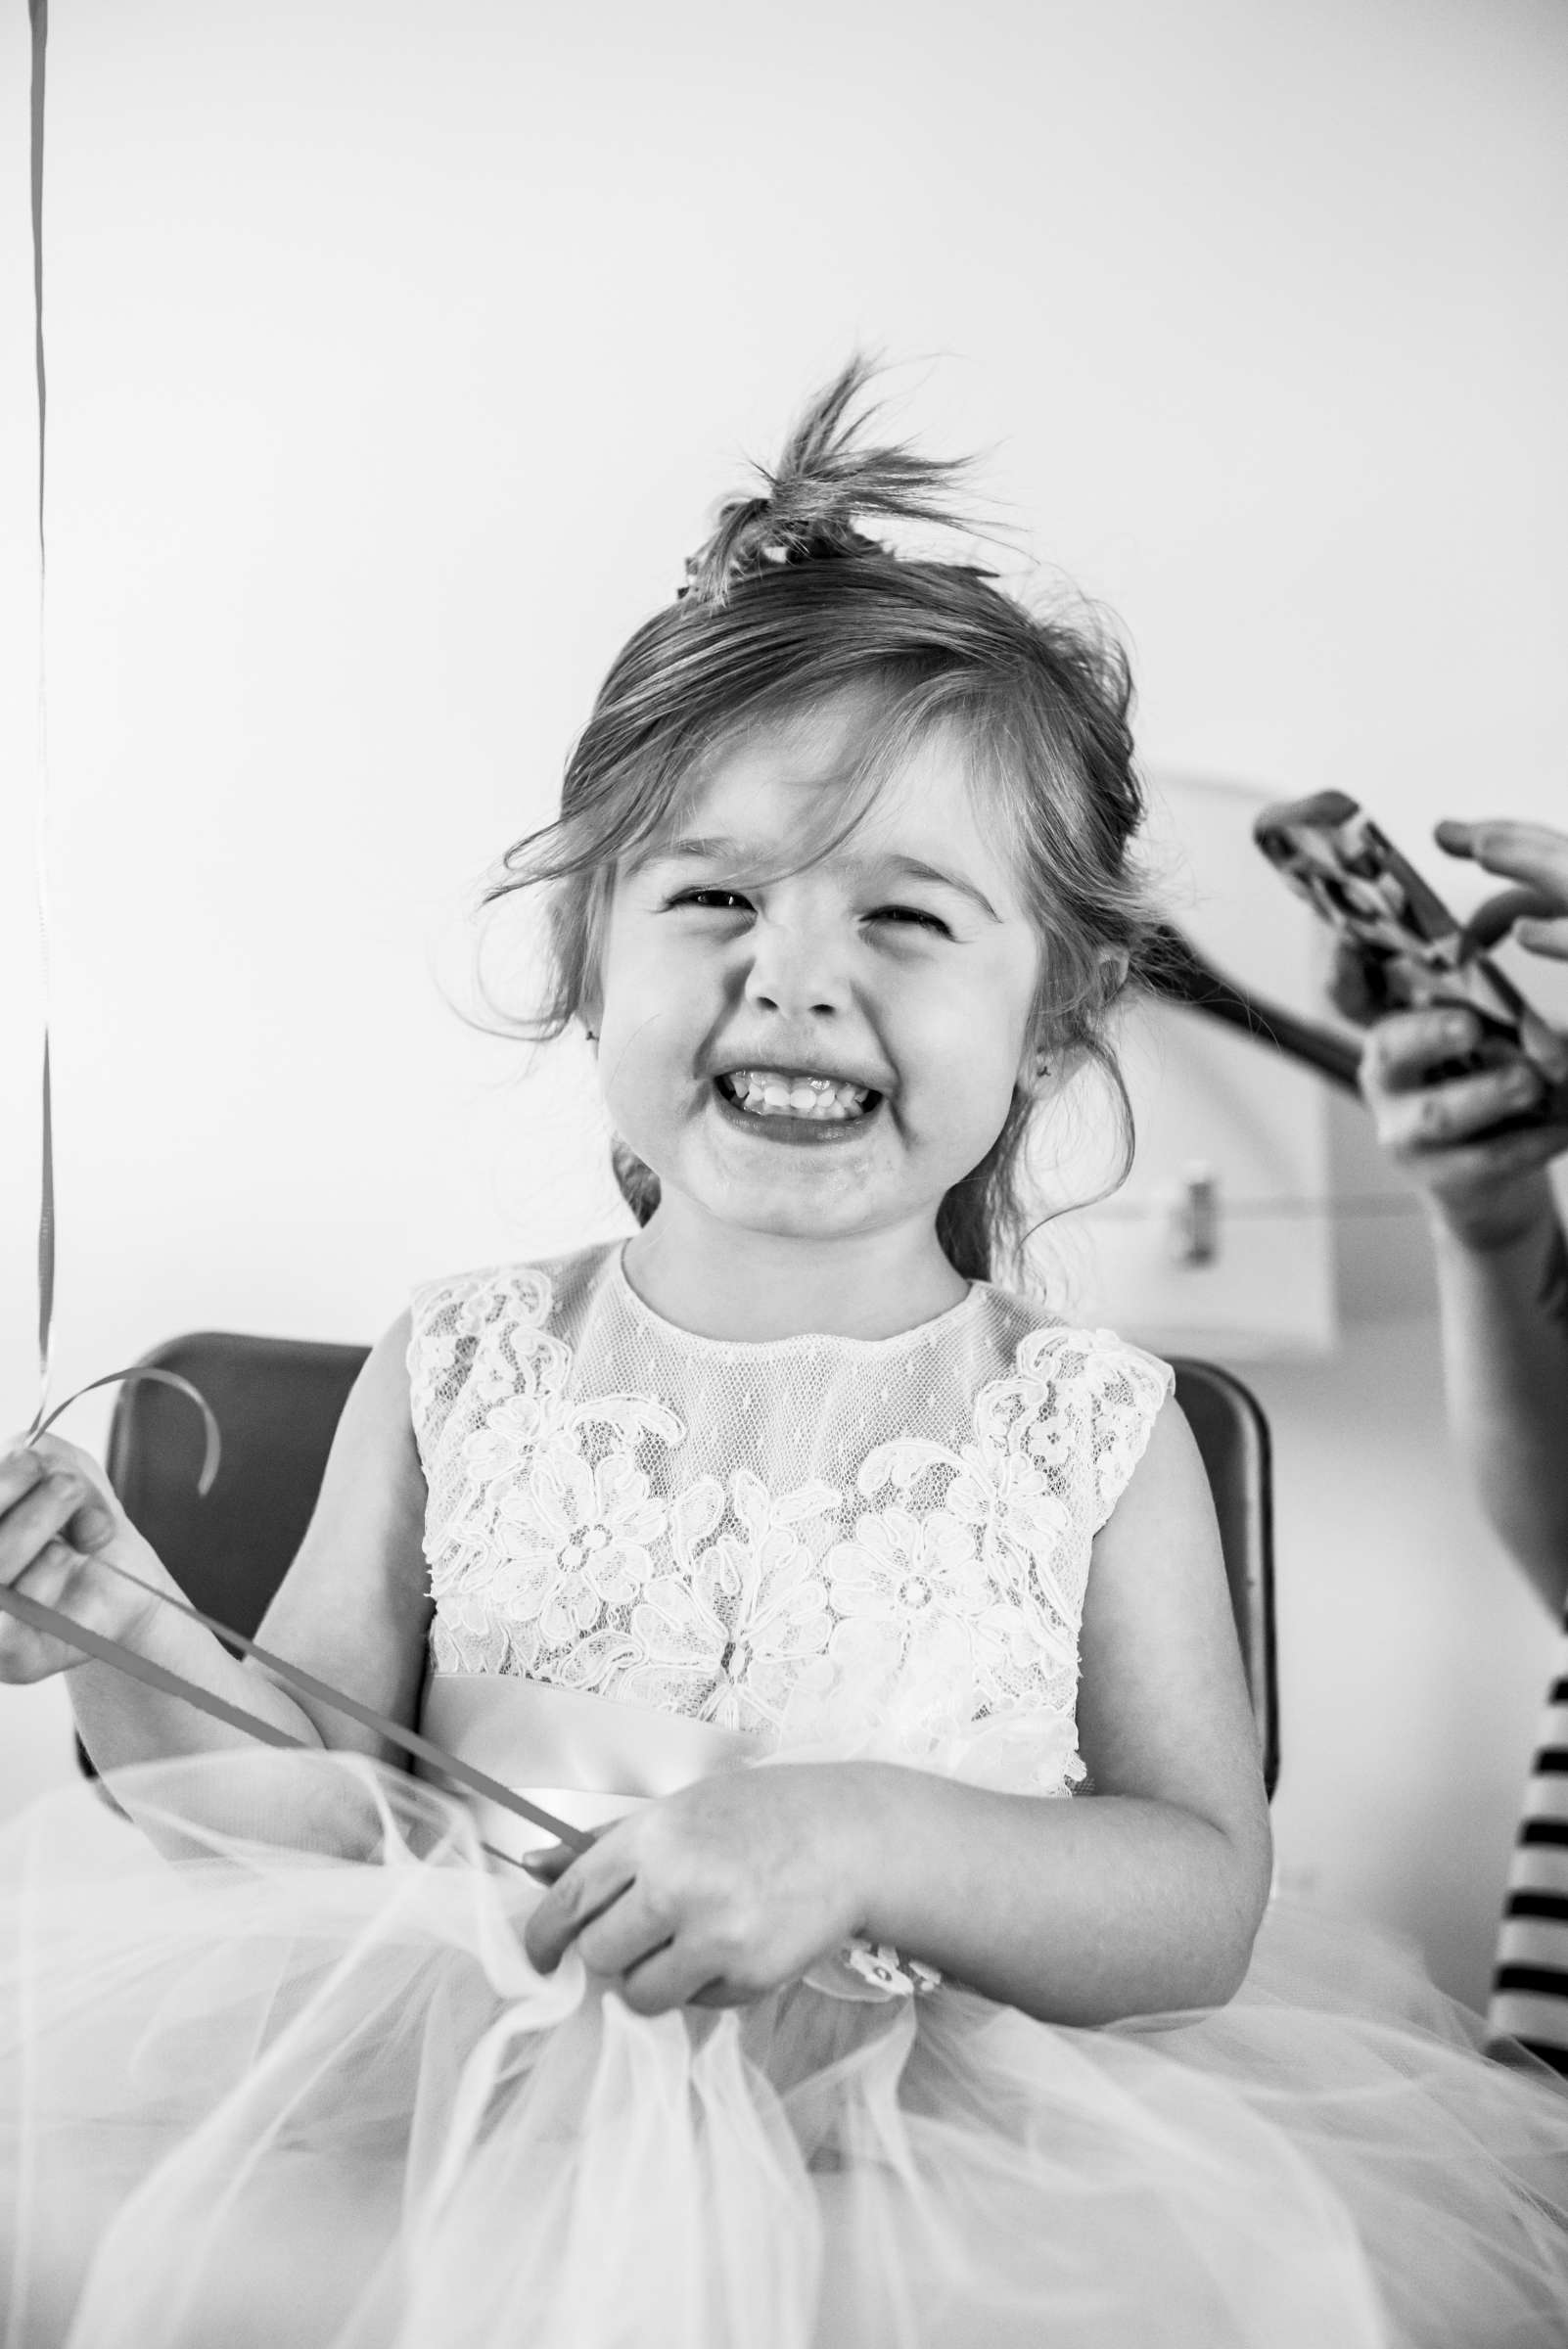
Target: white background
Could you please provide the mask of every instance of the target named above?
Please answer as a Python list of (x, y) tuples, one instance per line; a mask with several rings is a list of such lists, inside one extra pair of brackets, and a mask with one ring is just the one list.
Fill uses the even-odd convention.
[[(547, 9), (501, 0), (57, 0), (49, 68), (50, 823), (62, 1241), (58, 1391), (192, 1325), (368, 1338), (419, 1278), (456, 1265), (567, 1246), (618, 1227), (582, 1063), (565, 1046), (539, 1073), (459, 1023), (465, 890), (490, 855), (549, 812), (563, 755), (614, 648), (672, 587), (711, 504), (857, 340), (889, 350), (903, 426), (936, 450), (986, 449), (985, 489), (1024, 526), (1023, 552), (1114, 607), (1132, 642), (1150, 768), (1285, 796), (1332, 786), (1363, 799), (1416, 852), (1440, 813), (1563, 814), (1568, 570), (1565, 484), (1568, 18), (1554, 0), (1187, 0), (805, 1)], [(1276, 1812), (1285, 1876), (1419, 1934), (1443, 1979), (1477, 1996), (1551, 1634), (1481, 1533), (1443, 1446), (1419, 1228), (1392, 1218), (1349, 1229), (1337, 1354), (1254, 1367), (1278, 1444), (1286, 1773)], [(38, 967), (30, 885), (34, 652), (25, 10), (0, 25), (0, 1417), (29, 1417)], [(59, 1691), (3, 1692), (5, 1802), (69, 1769)], [(1380, 1180), (1353, 1118), (1334, 1113), (1328, 1152), (1353, 1195)]]

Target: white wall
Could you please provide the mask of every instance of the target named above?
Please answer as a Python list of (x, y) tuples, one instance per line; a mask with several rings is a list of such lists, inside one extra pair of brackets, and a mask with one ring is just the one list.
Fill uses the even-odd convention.
[[(904, 358), (905, 423), (939, 448), (989, 447), (988, 488), (1027, 522), (1029, 548), (1121, 612), (1135, 648), (1150, 762), (1288, 794), (1337, 784), (1415, 846), (1440, 812), (1562, 812), (1568, 580), (1565, 483), (1568, 22), (1553, 0), (976, 0), (517, 8), (505, 0), (79, 1), (55, 13), (49, 86), (51, 867), (62, 1235), (59, 1391), (192, 1324), (365, 1336), (433, 1269), (592, 1237), (616, 1221), (578, 1064), (523, 1082), (516, 1054), (460, 1027), (432, 978), (462, 969), (461, 893), (494, 850), (547, 813), (563, 752), (614, 646), (672, 585), (711, 501), (857, 338)], [(1545, 1635), (1461, 1516), (1435, 1428), (1430, 1331), (1415, 1267), (1405, 1314), (1324, 1366), (1270, 1372), (1286, 1533), (1287, 1862), (1423, 1935), (1444, 1977), (1475, 1989)], [(33, 663), (24, 11), (0, 25), (0, 1424), (29, 1416), (37, 972), (28, 874)], [(67, 1762), (53, 1692), (5, 1700), (7, 1786)], [(1440, 1534), (1418, 1642), (1408, 1635), (1411, 1581)]]

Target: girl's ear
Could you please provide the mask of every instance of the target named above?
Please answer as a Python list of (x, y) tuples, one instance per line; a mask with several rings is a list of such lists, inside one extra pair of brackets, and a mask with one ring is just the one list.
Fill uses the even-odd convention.
[[(1053, 1075), (1062, 1080), (1077, 1071), (1084, 1050), (1083, 1032), (1072, 1027), (1050, 1049), (1042, 1049), (1038, 1040), (1027, 1041), (1020, 1062), (1016, 1081), (1019, 1090), (1029, 1097), (1038, 1094)], [(1107, 946), (1096, 950), (1095, 962), (1100, 986), (1099, 1009), (1108, 1008), (1122, 992), (1130, 976), (1130, 956), (1127, 948)]]

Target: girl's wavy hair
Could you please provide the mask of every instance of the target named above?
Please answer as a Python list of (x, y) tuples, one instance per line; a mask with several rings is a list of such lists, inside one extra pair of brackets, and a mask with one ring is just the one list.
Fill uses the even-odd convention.
[[(983, 810), (1000, 823), (1043, 947), (1029, 1030), (1031, 1051), (1056, 1071), (1087, 1059), (1111, 1085), (1122, 1141), (1118, 1184), (1132, 1163), (1132, 1110), (1106, 1031), (1111, 1003), (1147, 952), (1154, 920), (1130, 851), (1145, 811), (1129, 726), (1131, 689), (1125, 653), (1094, 617), (1039, 618), (974, 566), (901, 557), (855, 527), (857, 520), (953, 524), (949, 489), (965, 463), (928, 459), (903, 446), (860, 444), (869, 416), (851, 414), (873, 370), (857, 356), (807, 409), (758, 494), (726, 503), (672, 603), (639, 627), (614, 662), (566, 766), (559, 819), (510, 848), (483, 904), (539, 886), (547, 891), (546, 978), (539, 1010), (513, 1030), (541, 1042), (591, 1019), (607, 916), (620, 863), (668, 832), (715, 757), (758, 723), (789, 719), (847, 693), (866, 698), (873, 721), (842, 796), (790, 869), (812, 863), (851, 834), (896, 762), (936, 728), (961, 744)], [(939, 1207), (938, 1239), (960, 1275), (989, 1279), (1001, 1262), (1017, 1268), (1031, 1228), (1022, 1167), (1036, 1095), (1018, 1086), (997, 1140)], [(659, 1178), (618, 1139), (612, 1154), (618, 1184), (641, 1223), (659, 1204)]]

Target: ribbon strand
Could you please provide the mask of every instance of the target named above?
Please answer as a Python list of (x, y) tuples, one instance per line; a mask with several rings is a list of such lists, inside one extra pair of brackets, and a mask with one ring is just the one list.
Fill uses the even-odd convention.
[(217, 1423), (205, 1400), (188, 1381), (161, 1369), (140, 1366), (104, 1375), (78, 1388), (51, 1410), (58, 1253), (50, 1001), (51, 935), (47, 844), (50, 798), (47, 676), (47, 545), (46, 523), (47, 375), (44, 325), (44, 265), (43, 221), (48, 0), (28, 0), (31, 38), (30, 125), (30, 214), (33, 271), (35, 381), (37, 419), (38, 663), (37, 685), (37, 787), (34, 839), (43, 1010), (42, 1027), (40, 1178), (37, 1253), (37, 1322), (38, 1397), (32, 1420), (23, 1440), (29, 1446), (83, 1394), (117, 1381), (152, 1378), (175, 1386), (197, 1404), (205, 1418), (206, 1450), (198, 1490), (205, 1497), (215, 1477), (221, 1447)]
[(437, 1769), (468, 1790), (499, 1804), (577, 1849), (584, 1849), (591, 1838), (518, 1795), (496, 1779), (431, 1741), (222, 1623), (181, 1596), (161, 1590), (116, 1562), (100, 1556), (95, 1564), (239, 1649), (284, 1688), (310, 1698), (375, 1731), (407, 1755)]
[(37, 417), (37, 532), (39, 573), (36, 722), (37, 795), (34, 837), (44, 1004), (41, 1083), (41, 1153), (38, 1241), (38, 1318), (39, 1401), (31, 1433), (36, 1431), (44, 1413), (51, 1376), (53, 1313), (56, 1270), (51, 1064), (49, 1015), (48, 911), (46, 886), (45, 822), (48, 798), (46, 658), (47, 562), (45, 521), (47, 386), (44, 338), (43, 233), (44, 143), (48, 0), (29, 0), (31, 40), (30, 123), (30, 214), (33, 271), (35, 382)]
[[(552, 1815), (463, 1760), (265, 1649), (211, 1617), (149, 1584), (108, 1559), (96, 1558), (94, 1563), (241, 1649), (280, 1682), (373, 1729), (405, 1752), (420, 1759), (460, 1787), (509, 1811), (577, 1852), (587, 1848), (592, 1836)], [(0, 1583), (0, 1609), (36, 1631), (55, 1637), (162, 1694), (173, 1696), (268, 1745), (304, 1751), (316, 1750), (301, 1739), (115, 1640), (16, 1589)]]

